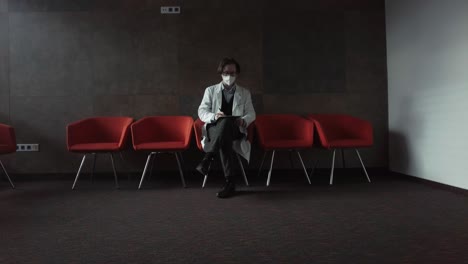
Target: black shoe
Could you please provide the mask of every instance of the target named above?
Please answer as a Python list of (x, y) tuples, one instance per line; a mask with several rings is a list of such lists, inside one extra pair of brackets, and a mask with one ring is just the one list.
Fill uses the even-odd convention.
[(217, 197), (220, 198), (226, 198), (234, 196), (235, 192), (235, 183), (233, 182), (226, 182), (226, 183), (222, 189), (217, 193)]
[(199, 164), (197, 165), (196, 170), (202, 174), (204, 176), (208, 174), (209, 168), (212, 160), (212, 156), (207, 154)]

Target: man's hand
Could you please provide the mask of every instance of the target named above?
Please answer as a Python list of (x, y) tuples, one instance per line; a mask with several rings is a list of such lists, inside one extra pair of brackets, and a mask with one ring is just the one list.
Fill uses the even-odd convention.
[(246, 126), (246, 122), (241, 118), (237, 118), (239, 119), (236, 119), (236, 124), (241, 127), (245, 127)]
[(221, 117), (225, 116), (225, 114), (224, 113), (220, 111), (221, 112), (216, 113), (215, 116), (215, 120), (216, 120)]

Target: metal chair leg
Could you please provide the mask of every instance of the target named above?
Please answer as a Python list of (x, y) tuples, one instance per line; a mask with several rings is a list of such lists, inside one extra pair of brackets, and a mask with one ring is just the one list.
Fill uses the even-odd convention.
[(257, 176), (258, 177), (260, 176), (261, 172), (265, 159), (267, 152), (265, 151), (261, 162)]
[(315, 174), (315, 171), (319, 163), (319, 159), (317, 159), (314, 164), (313, 167), (310, 172), (309, 175), (312, 176)]
[(179, 156), (182, 166), (184, 173), (184, 175), (188, 175), (189, 173), (187, 169), (187, 168), (184, 158), (181, 151), (180, 153), (179, 151)]
[(119, 155), (122, 162), (122, 167), (123, 165), (124, 170), (127, 174), (127, 180), (130, 181), (131, 179), (131, 175), (129, 171), (128, 170), (126, 162), (124, 156), (123, 158), (123, 154), (120, 150)]
[(202, 184), (202, 188), (204, 188), (208, 177), (208, 175), (207, 173), (204, 177), (203, 183)]
[(175, 154), (177, 161), (179, 169), (181, 180), (184, 188), (186, 188), (186, 184), (185, 182), (184, 175), (182, 167), (180, 158), (179, 157), (180, 153), (176, 152), (173, 154)]
[(291, 169), (294, 169), (294, 164), (292, 156), (292, 151), (294, 150), (289, 150), (289, 158)]
[(142, 174), (138, 188), (140, 190), (146, 173), (149, 163), (152, 157), (153, 153), (149, 153), (151, 154), (148, 154), (146, 163)]
[(342, 148), (341, 147), (341, 151), (342, 163), (342, 167), (345, 168), (346, 168), (345, 159), (344, 153), (344, 149)]
[(269, 186), (271, 178), (272, 169), (274, 160), (275, 152), (275, 150), (273, 150), (272, 155), (270, 169), (268, 175), (266, 186)]
[(93, 165), (91, 175), (91, 182), (93, 182), (95, 170), (96, 161), (97, 157), (96, 153), (92, 153), (93, 157)]
[(115, 165), (113, 154), (114, 153), (110, 153), (111, 161), (114, 175), (115, 181), (115, 185), (116, 189), (119, 189), (118, 179), (116, 170)]
[(0, 164), (6, 176), (6, 177), (8, 180), (12, 188), (15, 189), (15, 186), (12, 181), (2, 162), (0, 159)]
[(72, 190), (76, 189), (75, 188), (75, 186), (79, 177), (81, 170), (86, 158), (86, 153), (83, 157), (78, 171), (73, 184), (72, 186)]
[(356, 148), (355, 150), (357, 155), (359, 159), (363, 169), (367, 178), (369, 183), (371, 182), (370, 178), (369, 177), (364, 164), (362, 160), (358, 150)]
[(300, 152), (296, 150), (297, 153), (303, 168), (305, 174), (309, 184), (311, 184), (311, 181), (307, 172), (307, 170), (305, 166), (302, 158)]
[(211, 169), (212, 164), (214, 160), (215, 159), (212, 159), (208, 167), (208, 171), (206, 175), (204, 175), (204, 179), (202, 184), (202, 188), (204, 188), (208, 177), (209, 173)]
[(335, 157), (336, 149), (333, 150), (332, 164), (330, 178), (330, 183), (328, 184), (332, 185), (333, 183), (334, 166), (335, 164)]
[(249, 183), (247, 178), (246, 173), (244, 169), (244, 167), (241, 159), (239, 155), (239, 154), (236, 153), (237, 158), (241, 169), (242, 175), (243, 173), (244, 180), (246, 184), (246, 186), (249, 186)]
[(156, 156), (157, 155), (153, 155), (151, 161), (151, 165), (149, 174), (148, 179), (151, 179), (153, 174), (153, 169)]

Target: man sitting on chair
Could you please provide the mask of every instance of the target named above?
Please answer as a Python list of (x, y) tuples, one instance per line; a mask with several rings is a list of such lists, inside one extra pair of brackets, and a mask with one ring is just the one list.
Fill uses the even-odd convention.
[(231, 58), (223, 58), (219, 64), (218, 71), (222, 78), (222, 82), (218, 84), (206, 88), (202, 101), (198, 109), (198, 116), (205, 124), (202, 130), (203, 137), (201, 143), (206, 154), (201, 162), (195, 169), (206, 176), (210, 163), (214, 156), (219, 153), (222, 164), (226, 182), (222, 190), (217, 193), (218, 198), (226, 198), (235, 195), (235, 186), (236, 176), (232, 168), (233, 162), (234, 150), (249, 162), (251, 146), (247, 138), (247, 127), (255, 120), (256, 116), (252, 103), (250, 91), (236, 84), (236, 78), (240, 73), (240, 67), (237, 61)]

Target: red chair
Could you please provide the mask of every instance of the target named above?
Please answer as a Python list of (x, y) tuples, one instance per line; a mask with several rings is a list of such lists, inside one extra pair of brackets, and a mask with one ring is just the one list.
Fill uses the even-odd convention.
[(299, 116), (290, 114), (270, 114), (268, 115), (257, 115), (256, 124), (258, 140), (260, 146), (265, 152), (260, 167), (259, 172), (261, 171), (267, 152), (272, 151), (271, 163), (266, 184), (269, 187), (274, 160), (276, 150), (288, 150), (296, 152), (303, 167), (305, 175), (310, 185), (311, 182), (299, 151), (301, 149), (310, 148), (313, 144), (313, 124), (311, 121)]
[(155, 116), (151, 117), (146, 117), (136, 122), (131, 126), (132, 136), (133, 150), (149, 152), (147, 159), (141, 178), (138, 189), (141, 188), (148, 166), (153, 155), (161, 153), (174, 153), (177, 161), (182, 182), (184, 189), (186, 186), (182, 166), (182, 157), (181, 152), (189, 148), (191, 136), (191, 131), (193, 123), (192, 117), (188, 116)]
[(333, 185), (333, 177), (335, 162), (335, 155), (336, 149), (341, 149), (341, 153), (343, 161), (343, 167), (345, 167), (344, 154), (344, 149), (349, 148), (354, 148), (359, 159), (365, 174), (369, 182), (371, 182), (359, 152), (357, 148), (371, 147), (373, 144), (373, 129), (370, 122), (348, 115), (338, 114), (312, 114), (307, 117), (314, 122), (322, 147), (333, 150), (332, 164), (330, 176), (330, 185)]
[(94, 117), (81, 120), (68, 125), (67, 128), (67, 147), (70, 152), (80, 153), (84, 153), (79, 169), (72, 187), (74, 190), (85, 160), (88, 153), (92, 153), (94, 158), (93, 165), (93, 173), (95, 165), (97, 153), (108, 153), (110, 154), (115, 180), (116, 188), (119, 188), (117, 175), (114, 162), (113, 154), (121, 151), (125, 148), (128, 137), (130, 124), (134, 121), (129, 117)]
[[(202, 138), (203, 138), (202, 133), (202, 127), (204, 126), (204, 122), (199, 119), (197, 119), (194, 123), (193, 127), (194, 129), (197, 146), (200, 151), (204, 152), (201, 142)], [(255, 127), (255, 122), (251, 123), (247, 129), (247, 134), (248, 132), (247, 138), (252, 144), (253, 140), (253, 139)], [(236, 156), (243, 175), (246, 186), (249, 186), (249, 184), (243, 165), (240, 155), (236, 153)], [(208, 177), (209, 171), (210, 173), (211, 163), (210, 166), (208, 170), (208, 172), (204, 177), (203, 183), (202, 184), (202, 188), (204, 188)]]
[[(14, 129), (13, 127), (4, 124), (0, 124), (0, 155), (3, 154), (8, 154), (16, 152), (16, 139)], [(15, 187), (1, 160), (0, 159), (0, 164), (12, 188), (14, 189)]]

